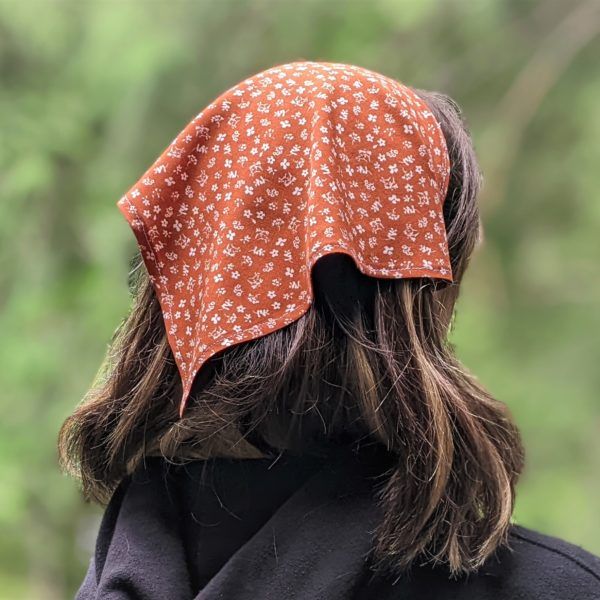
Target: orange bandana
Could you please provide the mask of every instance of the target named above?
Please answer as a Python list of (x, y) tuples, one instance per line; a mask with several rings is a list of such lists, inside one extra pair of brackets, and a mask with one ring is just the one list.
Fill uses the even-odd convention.
[(299, 60), (267, 69), (226, 90), (191, 121), (117, 204), (134, 233), (161, 306), (169, 342), (181, 376), (183, 390), (179, 415), (183, 414), (196, 373), (211, 356), (226, 347), (263, 336), (300, 318), (312, 303), (311, 267), (320, 256), (338, 251), (350, 254), (363, 274), (383, 278), (429, 277), (453, 281), (442, 208), (448, 186), (450, 163), (442, 130), (426, 104), (409, 88), (388, 77), (355, 65)]

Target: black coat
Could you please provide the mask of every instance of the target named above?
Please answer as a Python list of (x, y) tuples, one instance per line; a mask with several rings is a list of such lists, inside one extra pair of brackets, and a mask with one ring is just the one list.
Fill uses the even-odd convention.
[(158, 456), (146, 459), (146, 464), (120, 484), (106, 510), (99, 530), (95, 553), (76, 599), (126, 600), (309, 600), (392, 600), (600, 600), (600, 558), (570, 543), (515, 525), (511, 526), (510, 548), (502, 547), (478, 572), (458, 580), (450, 579), (443, 567), (417, 566), (398, 581), (371, 576), (365, 557), (372, 545), (372, 533), (380, 514), (373, 496), (373, 483), (364, 465), (351, 456), (325, 461), (282, 455), (279, 459), (194, 461), (184, 466), (170, 465)]

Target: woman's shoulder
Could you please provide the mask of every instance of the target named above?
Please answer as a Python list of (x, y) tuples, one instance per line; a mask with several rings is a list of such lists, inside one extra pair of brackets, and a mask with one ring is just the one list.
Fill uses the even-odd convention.
[(600, 599), (600, 557), (581, 547), (564, 539), (547, 534), (515, 523), (509, 533), (509, 553), (504, 553), (504, 561), (509, 560), (511, 569), (524, 586), (538, 586), (549, 594), (547, 598), (574, 599)]
[(600, 557), (568, 541), (514, 523), (509, 530), (508, 545), (502, 546), (478, 571), (456, 579), (450, 579), (445, 568), (423, 566), (413, 568), (407, 576), (394, 582), (374, 580), (356, 597), (360, 600), (375, 597), (382, 600), (394, 600), (405, 597), (438, 600), (449, 598), (456, 600), (600, 600)]

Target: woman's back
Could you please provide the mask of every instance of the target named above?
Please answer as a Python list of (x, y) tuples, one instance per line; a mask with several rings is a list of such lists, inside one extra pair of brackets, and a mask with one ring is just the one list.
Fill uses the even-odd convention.
[(508, 547), (503, 546), (475, 573), (452, 579), (444, 566), (415, 565), (400, 578), (372, 571), (369, 559), (374, 530), (380, 517), (375, 499), (390, 457), (379, 450), (339, 448), (318, 456), (302, 457), (285, 453), (273, 459), (229, 459), (197, 460), (177, 466), (153, 456), (117, 489), (104, 516), (94, 556), (77, 600), (119, 597), (122, 592), (137, 598), (264, 600), (296, 599), (452, 600), (594, 600), (600, 598), (600, 559), (576, 546), (516, 525), (510, 527)]

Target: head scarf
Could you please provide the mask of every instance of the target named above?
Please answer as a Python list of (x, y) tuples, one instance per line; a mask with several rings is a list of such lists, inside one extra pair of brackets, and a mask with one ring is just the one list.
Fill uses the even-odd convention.
[(351, 255), (362, 274), (380, 278), (426, 277), (453, 281), (442, 207), (448, 187), (450, 160), (441, 127), (424, 101), (410, 88), (383, 75), (355, 65), (328, 62), (298, 61), (275, 66), (256, 74), (226, 90), (192, 119), (117, 204), (133, 231), (161, 307), (168, 340), (181, 377), (182, 391), (178, 414), (182, 417), (196, 373), (211, 356), (230, 346), (266, 335), (305, 315), (313, 300), (311, 268), (322, 255), (339, 252)]

